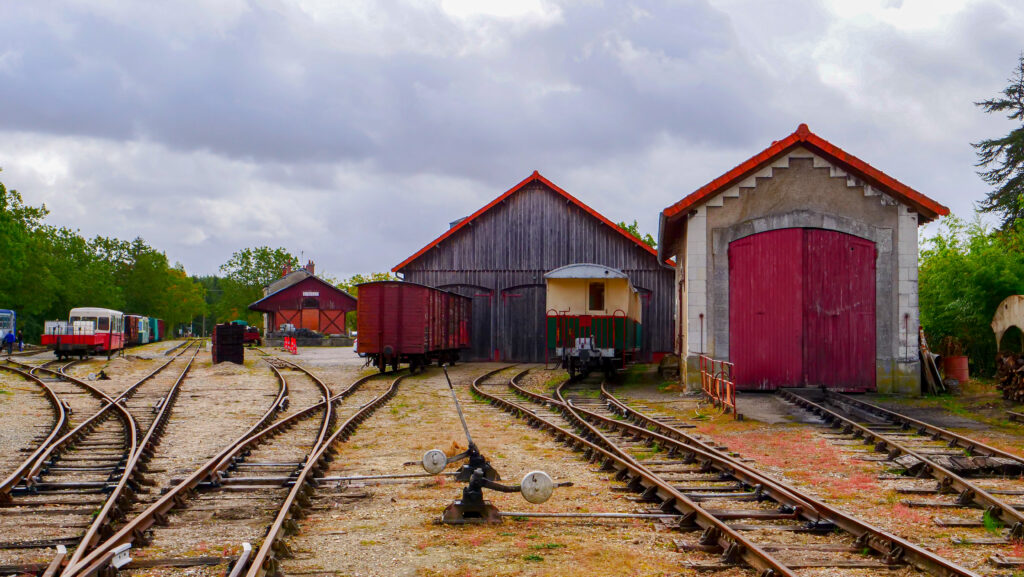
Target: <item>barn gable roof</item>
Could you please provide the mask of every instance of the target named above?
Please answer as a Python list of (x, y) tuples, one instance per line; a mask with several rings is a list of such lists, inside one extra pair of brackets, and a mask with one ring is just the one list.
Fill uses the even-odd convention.
[(623, 236), (654, 256), (658, 257), (658, 251), (649, 246), (602, 215), (543, 176), (536, 169), (532, 174), (492, 201), (469, 216), (462, 219), (433, 241), (393, 268), (391, 272), (398, 272), (445, 240), (471, 224), (476, 218), (498, 205), (504, 200), (534, 182), (541, 183), (601, 222), (617, 231)]
[(336, 293), (343, 297), (350, 299), (353, 306), (358, 300), (350, 294), (314, 275), (310, 275), (295, 282), (289, 284), (265, 296), (259, 300), (249, 305), (248, 309), (261, 312), (273, 312), (273, 309), (262, 306), (273, 300), (275, 296), (295, 286), (308, 281), (319, 284)]
[(682, 218), (692, 209), (714, 198), (717, 194), (742, 181), (797, 147), (802, 146), (911, 207), (920, 214), (924, 223), (949, 214), (948, 208), (852, 155), (810, 131), (806, 124), (800, 124), (796, 131), (781, 140), (774, 142), (768, 147), (714, 180), (708, 183), (662, 211), (659, 245), (664, 246), (666, 229), (665, 225)]

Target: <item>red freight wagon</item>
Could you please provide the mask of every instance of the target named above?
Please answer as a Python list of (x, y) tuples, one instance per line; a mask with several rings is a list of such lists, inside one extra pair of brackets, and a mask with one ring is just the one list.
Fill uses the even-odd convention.
[(408, 363), (413, 372), (435, 360), (439, 363), (456, 361), (461, 349), (469, 348), (472, 299), (463, 296), (419, 284), (397, 281), (382, 281), (358, 285), (357, 321), (359, 353), (372, 359), (373, 364), (383, 373), (389, 364), (395, 370), (400, 363)]

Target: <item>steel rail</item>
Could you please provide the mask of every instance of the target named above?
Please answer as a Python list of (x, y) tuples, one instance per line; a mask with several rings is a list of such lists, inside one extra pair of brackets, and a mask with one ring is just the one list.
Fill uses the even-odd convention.
[(35, 461), (46, 449), (65, 429), (68, 425), (69, 412), (67, 406), (47, 384), (37, 377), (27, 372), (5, 365), (0, 365), (0, 369), (14, 373), (40, 386), (44, 391), (47, 398), (54, 409), (55, 416), (51, 430), (47, 436), (25, 460), (10, 474), (0, 483), (0, 503), (11, 503), (10, 491), (25, 478)]
[[(323, 400), (271, 424), (273, 418), (285, 403), (287, 388), (284, 379), (279, 379), (280, 387), (278, 397), (262, 418), (247, 431), (153, 503), (145, 510), (126, 522), (115, 534), (100, 544), (74, 567), (69, 566), (62, 575), (64, 577), (93, 575), (109, 563), (111, 550), (127, 542), (144, 541), (144, 532), (155, 524), (162, 521), (169, 511), (185, 504), (186, 500), (203, 481), (212, 480), (219, 484), (224, 472), (236, 461), (239, 454), (261, 443), (291, 427), (294, 423), (316, 412), (325, 404)], [(376, 378), (381, 374), (372, 374), (359, 379), (342, 392), (332, 396), (329, 402), (333, 403), (348, 396), (366, 381)]]
[(338, 442), (347, 440), (359, 425), (397, 392), (398, 384), (409, 375), (401, 375), (396, 378), (386, 392), (364, 406), (349, 418), (328, 438), (317, 445), (296, 480), (278, 513), (258, 551), (254, 556), (245, 577), (261, 577), (278, 574), (275, 553), (284, 548), (279, 545), (284, 534), (298, 530), (293, 520), (302, 516), (302, 509), (308, 507), (315, 481), (315, 474), (321, 474), (326, 470), (337, 451), (332, 446)]
[[(54, 452), (64, 447), (70, 442), (78, 439), (92, 429), (115, 402), (113, 398), (97, 388), (85, 382), (70, 376), (63, 372), (63, 369), (80, 361), (73, 361), (57, 370), (41, 367), (37, 367), (12, 361), (8, 361), (12, 364), (31, 369), (28, 373), (34, 376), (37, 371), (44, 371), (53, 374), (59, 378), (80, 386), (102, 402), (107, 402), (102, 408), (73, 429), (57, 439), (52, 441), (37, 454), (33, 463), (21, 476), (20, 481), (24, 481), (27, 486), (31, 486), (46, 462)], [(6, 488), (5, 495), (9, 495), (14, 486)]]
[[(573, 432), (562, 428), (539, 417), (528, 408), (485, 392), (478, 387), (482, 377), (473, 382), (473, 389), (478, 395), (527, 420), (536, 426), (545, 428), (554, 433), (557, 439), (567, 441), (574, 449), (583, 451), (584, 457), (592, 461), (602, 460), (602, 469), (616, 472), (616, 478), (631, 477), (629, 484), (642, 489), (647, 494), (658, 497), (663, 501), (662, 510), (668, 512), (674, 509), (683, 516), (680, 525), (703, 528), (707, 535), (713, 536), (726, 555), (739, 557), (750, 566), (759, 571), (760, 577), (796, 577), (795, 573), (783, 565), (771, 555), (754, 545), (747, 547), (742, 545), (745, 541), (740, 534), (628, 455), (608, 447), (604, 447)], [(582, 418), (574, 414), (566, 403), (530, 392), (529, 398), (547, 404), (552, 404), (571, 422), (586, 423)], [(611, 443), (599, 433), (595, 433), (587, 423), (583, 428), (602, 443)], [(513, 377), (514, 382), (527, 373), (528, 369)]]
[[(43, 453), (39, 456), (26, 477), (26, 484), (30, 485), (54, 453), (77, 440), (92, 430), (113, 406), (119, 406), (124, 399), (130, 398), (140, 386), (160, 372), (178, 357), (176, 356), (158, 367), (138, 381), (115, 398), (113, 398), (86, 382), (66, 374), (64, 369), (80, 361), (74, 361), (65, 365), (56, 371), (38, 366), (34, 369), (52, 373), (63, 379), (85, 388), (96, 396), (108, 402), (91, 416), (62, 437), (49, 445)], [(138, 433), (138, 427), (132, 418), (132, 427)], [(128, 453), (129, 457), (135, 452), (132, 446), (132, 450)]]
[(916, 429), (919, 435), (930, 435), (934, 438), (948, 441), (949, 447), (964, 449), (968, 455), (978, 455), (1004, 458), (1024, 465), (1024, 457), (1003, 450), (954, 432), (910, 417), (871, 403), (826, 389), (826, 399), (836, 399), (840, 402), (847, 403), (865, 411), (876, 415), (901, 425), (905, 430)]
[[(564, 398), (561, 390), (572, 381), (564, 381), (555, 390), (556, 399), (562, 404), (562, 412), (571, 416), (572, 420), (598, 438), (607, 446), (622, 456), (627, 458), (654, 481), (660, 487), (668, 490), (672, 507), (692, 510), (699, 517), (706, 517), (709, 522), (703, 529), (715, 528), (711, 531), (723, 553), (723, 560), (729, 559), (730, 555), (743, 560), (747, 565), (760, 572), (761, 577), (791, 576), (795, 577), (797, 573), (788, 567), (784, 563), (703, 508), (700, 504), (692, 500), (634, 458), (610, 439), (594, 425), (582, 417), (580, 409)], [(801, 516), (808, 512), (803, 503), (794, 505), (794, 515)], [(702, 452), (713, 461), (719, 461), (709, 453)], [(697, 449), (690, 447), (684, 447), (695, 454)], [(664, 503), (669, 504), (670, 499), (666, 498)]]
[(287, 387), (283, 379), (279, 379), (278, 394), (264, 414), (250, 428), (186, 478), (139, 514), (127, 521), (116, 533), (100, 543), (74, 566), (68, 565), (62, 573), (65, 577), (82, 573), (83, 567), (94, 573), (108, 564), (116, 547), (124, 543), (144, 540), (144, 532), (155, 524), (162, 521), (167, 512), (184, 503), (186, 496), (191, 495), (199, 484), (216, 473), (221, 462), (227, 456), (235, 455), (257, 439), (260, 432), (266, 430), (268, 424), (282, 408), (287, 396)]
[[(884, 555), (900, 549), (906, 562), (932, 575), (962, 576), (975, 574), (925, 549), (845, 513), (808, 495), (802, 494), (795, 488), (766, 476), (713, 446), (669, 425), (656, 420), (627, 405), (617, 398), (602, 383), (601, 394), (621, 416), (641, 422), (643, 427), (630, 426), (630, 433), (638, 435), (643, 435), (667, 444), (684, 444), (688, 447), (698, 447), (731, 462), (731, 466), (735, 471), (746, 470), (762, 478), (764, 482), (769, 482), (789, 493), (795, 493), (815, 511), (855, 537), (861, 543)], [(614, 426), (623, 422), (612, 419), (606, 420)], [(653, 432), (647, 427), (653, 427), (662, 433)], [(601, 419), (607, 418), (594, 414)]]
[(902, 454), (913, 456), (924, 464), (921, 473), (937, 480), (939, 492), (959, 493), (958, 503), (965, 505), (973, 503), (986, 510), (989, 515), (1000, 519), (1004, 522), (1011, 520), (1010, 538), (1019, 541), (1024, 539), (1024, 513), (1007, 503), (939, 464), (927, 455), (914, 450), (858, 423), (790, 391), (782, 389), (779, 394), (784, 398), (824, 419), (833, 428), (843, 427), (845, 431), (863, 439), (865, 444), (873, 443), (876, 452), (887, 452), (892, 459)]
[[(67, 566), (74, 566), (99, 540), (103, 532), (107, 530), (111, 518), (122, 514), (121, 508), (125, 506), (131, 497), (126, 491), (128, 484), (137, 474), (136, 469), (152, 455), (151, 450), (158, 439), (172, 407), (177, 398), (180, 387), (200, 350), (197, 346), (195, 351), (178, 377), (168, 391), (162, 398), (158, 414), (150, 425), (137, 450), (132, 453), (124, 467), (124, 471), (115, 487), (67, 562)], [(160, 367), (161, 370), (186, 353), (191, 345), (182, 350), (182, 355), (176, 355), (172, 360)], [(143, 379), (139, 384), (153, 377), (156, 371)]]

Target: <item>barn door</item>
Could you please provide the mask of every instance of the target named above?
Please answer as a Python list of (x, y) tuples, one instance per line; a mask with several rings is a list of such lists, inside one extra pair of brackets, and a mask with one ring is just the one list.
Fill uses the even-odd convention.
[(493, 356), (491, 337), (491, 318), (494, 299), (494, 291), (488, 288), (472, 285), (446, 285), (438, 288), (471, 298), (472, 302), (470, 336), (471, 348), (467, 351), (463, 351), (461, 358), (465, 361), (474, 361), (491, 360)]
[(314, 331), (319, 331), (320, 324), (319, 321), (319, 310), (311, 308), (310, 309), (301, 309), (301, 318), (299, 327)]
[(802, 311), (802, 271), (803, 229), (781, 229), (749, 236), (731, 243), (729, 249), (729, 295), (730, 358), (734, 363), (734, 379), (740, 389), (772, 389), (801, 382), (803, 358)]
[(502, 290), (500, 296), (504, 310), (503, 319), (504, 329), (502, 333), (503, 342), (501, 361), (532, 362), (543, 362), (545, 358), (546, 327), (545, 304), (546, 294), (544, 285), (523, 285)]
[(807, 344), (804, 349), (805, 381), (811, 385), (854, 391), (874, 390), (875, 380), (875, 246), (872, 242), (849, 235), (826, 230), (808, 229), (806, 233), (805, 266), (804, 331)]
[(729, 247), (730, 295), (730, 360), (734, 362), (737, 387), (745, 389), (773, 389), (784, 386), (821, 386), (852, 391), (874, 390), (875, 381), (875, 248), (872, 242), (839, 232), (814, 229), (780, 229), (750, 236), (733, 242)]

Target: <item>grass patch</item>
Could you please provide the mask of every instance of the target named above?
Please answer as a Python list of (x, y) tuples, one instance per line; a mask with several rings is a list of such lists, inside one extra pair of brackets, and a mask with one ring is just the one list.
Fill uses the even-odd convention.
[(540, 555), (536, 554), (528, 554), (523, 556), (524, 561), (536, 562), (540, 562), (544, 561), (544, 557)]
[(530, 548), (536, 550), (550, 550), (562, 548), (567, 547), (563, 544), (559, 543), (546, 543), (540, 544), (531, 545)]
[(987, 533), (994, 534), (1000, 534), (1005, 524), (1000, 520), (993, 516), (986, 510), (983, 515), (983, 526)]

